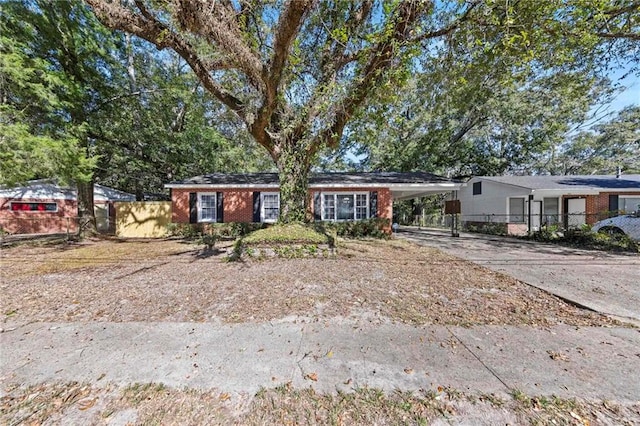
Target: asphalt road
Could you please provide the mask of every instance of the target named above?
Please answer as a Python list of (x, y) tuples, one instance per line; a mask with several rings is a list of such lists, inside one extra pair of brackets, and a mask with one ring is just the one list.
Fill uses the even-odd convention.
[(623, 319), (640, 326), (640, 254), (618, 254), (578, 249), (511, 238), (480, 234), (460, 233), (460, 237), (452, 237), (449, 231), (443, 230), (403, 227), (396, 235), (419, 244), (434, 247), (453, 255), (487, 267), (495, 271), (501, 272), (570, 301), (601, 313)]

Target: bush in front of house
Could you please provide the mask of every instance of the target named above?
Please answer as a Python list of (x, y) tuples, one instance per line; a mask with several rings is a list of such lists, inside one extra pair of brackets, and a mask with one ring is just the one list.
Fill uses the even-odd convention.
[(268, 225), (264, 223), (253, 223), (229, 222), (227, 223), (199, 223), (195, 224), (181, 223), (171, 223), (167, 225), (167, 229), (169, 236), (178, 237), (188, 239), (199, 239), (205, 235), (216, 235), (221, 238), (238, 238), (249, 234), (254, 231), (265, 228)]
[(576, 229), (570, 229), (563, 232), (556, 227), (545, 228), (532, 234), (531, 236), (519, 237), (521, 238), (562, 245), (584, 249), (610, 251), (631, 252), (635, 253), (640, 252), (640, 244), (624, 234), (609, 234), (602, 232), (592, 232), (589, 225), (584, 225), (580, 228)]
[(166, 226), (167, 230), (167, 234), (172, 237), (177, 237), (187, 239), (195, 239), (201, 237), (203, 233), (203, 228), (202, 224), (171, 223)]
[(299, 223), (292, 224), (278, 224), (262, 229), (254, 231), (242, 239), (245, 244), (330, 244), (331, 242), (328, 235), (317, 230), (313, 227)]
[(507, 224), (499, 222), (486, 223), (482, 222), (465, 222), (463, 225), (463, 230), (469, 232), (485, 234), (492, 235), (504, 236), (508, 235), (507, 230)]
[(387, 231), (390, 226), (390, 221), (386, 218), (373, 218), (364, 220), (340, 222), (318, 222), (314, 224), (317, 230), (326, 234), (334, 234), (341, 237), (348, 238), (369, 238), (388, 239), (389, 235)]

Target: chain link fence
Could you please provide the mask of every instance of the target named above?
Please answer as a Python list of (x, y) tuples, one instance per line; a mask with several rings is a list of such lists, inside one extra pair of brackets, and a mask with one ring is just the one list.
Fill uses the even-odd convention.
[(429, 214), (417, 215), (413, 216), (413, 222), (407, 224), (420, 227), (431, 228), (449, 228), (451, 225), (451, 216), (439, 213)]
[(563, 233), (569, 231), (588, 231), (594, 225), (605, 219), (609, 225), (605, 231), (612, 233), (625, 233), (631, 236), (640, 234), (640, 218), (636, 214), (628, 215), (618, 215), (614, 213), (605, 212), (596, 214), (575, 213), (571, 214), (536, 214), (502, 215), (494, 214), (472, 215), (461, 215), (461, 223), (464, 230), (494, 234), (511, 235), (525, 235), (535, 232)]

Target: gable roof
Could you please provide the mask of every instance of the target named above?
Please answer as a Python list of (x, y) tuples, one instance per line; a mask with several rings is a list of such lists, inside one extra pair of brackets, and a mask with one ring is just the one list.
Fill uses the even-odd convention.
[[(60, 186), (54, 180), (41, 179), (27, 182), (25, 185), (14, 187), (0, 187), (0, 197), (4, 198), (23, 199), (42, 199), (75, 200), (77, 197), (77, 189), (74, 187)], [(135, 201), (135, 195), (112, 188), (96, 184), (94, 186), (94, 201)]]
[(536, 190), (548, 190), (595, 191), (609, 190), (614, 191), (640, 191), (640, 175), (630, 175), (617, 176), (613, 175), (564, 175), (560, 176), (556, 175), (526, 176), (481, 176), (474, 178), (484, 180)]
[[(424, 172), (337, 172), (335, 173), (311, 173), (309, 179), (309, 187), (352, 187), (401, 185), (444, 184), (460, 184), (460, 182), (436, 175)], [(164, 186), (168, 188), (193, 187), (199, 186), (218, 187), (279, 187), (278, 173), (256, 173), (234, 174), (213, 173), (172, 182)]]

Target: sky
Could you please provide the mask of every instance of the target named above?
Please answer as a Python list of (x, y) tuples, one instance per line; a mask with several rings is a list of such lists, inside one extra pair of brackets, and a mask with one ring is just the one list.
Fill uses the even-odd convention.
[(626, 87), (624, 91), (616, 96), (611, 103), (611, 111), (618, 111), (623, 109), (628, 106), (633, 105), (640, 106), (640, 76), (632, 73), (621, 80), (620, 79), (624, 74), (625, 70), (620, 70), (613, 74), (611, 77), (615, 84), (617, 82)]

